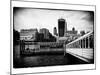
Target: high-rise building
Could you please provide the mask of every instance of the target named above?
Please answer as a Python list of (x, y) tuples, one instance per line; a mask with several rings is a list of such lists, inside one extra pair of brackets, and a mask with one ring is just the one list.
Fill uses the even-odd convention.
[(37, 29), (22, 29), (20, 32), (20, 40), (36, 40), (36, 35), (37, 37), (36, 33), (37, 35), (38, 31)]
[(44, 35), (44, 39), (49, 39), (49, 30), (45, 28), (41, 28), (43, 29), (40, 29), (40, 33), (43, 33)]
[(63, 37), (65, 32), (65, 26), (66, 22), (65, 19), (60, 18), (59, 20), (58, 18), (58, 31), (59, 37)]
[(72, 30), (68, 30), (66, 31), (64, 36), (67, 37), (71, 38), (69, 39), (72, 40), (73, 40), (79, 37), (80, 35), (77, 34), (78, 31), (76, 30), (75, 29), (73, 26)]
[(58, 36), (56, 35), (59, 35), (57, 33), (57, 29), (58, 28), (54, 27), (54, 35)]

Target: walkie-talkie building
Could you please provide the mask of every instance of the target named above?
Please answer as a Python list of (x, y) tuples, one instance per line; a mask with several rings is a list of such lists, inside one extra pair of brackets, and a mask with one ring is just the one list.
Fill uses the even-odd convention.
[(59, 37), (63, 37), (65, 32), (65, 19), (60, 18), (59, 20), (58, 18), (58, 31)]

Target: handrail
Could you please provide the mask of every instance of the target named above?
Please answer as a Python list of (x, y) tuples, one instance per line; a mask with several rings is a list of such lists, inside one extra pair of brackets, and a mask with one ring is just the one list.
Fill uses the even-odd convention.
[(89, 36), (89, 35), (93, 33), (93, 31), (90, 32), (86, 34), (81, 37), (80, 37), (77, 39), (67, 44), (66, 46), (76, 42), (84, 38)]

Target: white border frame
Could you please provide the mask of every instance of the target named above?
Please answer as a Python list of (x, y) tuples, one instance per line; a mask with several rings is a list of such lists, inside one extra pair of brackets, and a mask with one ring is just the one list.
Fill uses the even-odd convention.
[[(96, 9), (94, 5), (93, 6), (91, 5), (92, 6), (86, 5), (77, 5), (67, 4), (63, 4), (57, 3), (59, 4), (55, 3), (50, 3), (36, 2), (21, 1), (11, 1), (11, 63), (10, 61), (11, 67), (11, 74), (15, 74), (28, 73), (39, 73), (43, 72), (41, 73), (48, 72), (53, 72), (66, 71), (79, 70), (83, 70), (96, 69), (96, 63), (95, 65), (96, 61), (96, 56), (95, 58), (96, 54), (96, 50), (95, 52), (96, 48), (95, 50), (96, 47), (95, 42), (96, 42), (95, 35), (96, 37), (95, 32), (95, 24), (96, 26), (95, 20), (96, 22), (95, 18), (96, 20), (95, 16), (96, 18), (95, 14), (96, 10), (94, 9)], [(90, 11), (94, 11), (94, 64), (89, 64), (75, 65), (71, 65), (57, 66), (40, 67), (28, 68), (21, 68), (17, 69), (13, 68), (13, 7), (28, 7), (33, 8), (31, 7), (36, 8), (40, 8), (55, 9), (67, 9), (72, 10), (70, 9), (75, 10), (81, 10)]]

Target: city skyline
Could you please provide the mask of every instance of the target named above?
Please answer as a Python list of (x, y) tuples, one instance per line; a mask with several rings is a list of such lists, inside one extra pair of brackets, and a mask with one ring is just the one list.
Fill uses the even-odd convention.
[(50, 33), (54, 34), (53, 33), (53, 30), (55, 26), (57, 29), (57, 33), (58, 31), (58, 19), (61, 18), (65, 19), (67, 23), (67, 28), (68, 30), (72, 30), (73, 27), (80, 32), (82, 30), (86, 31), (85, 32), (89, 31), (93, 31), (93, 25), (94, 21), (93, 20), (94, 16), (92, 11), (84, 11), (68, 10), (59, 10), (43, 9), (27, 8), (23, 8), (15, 7), (14, 10), (14, 29), (20, 31), (22, 29), (32, 29), (37, 28), (38, 30), (42, 28), (46, 28), (49, 29)]
[[(27, 69), (31, 67), (30, 72), (35, 72), (35, 68), (46, 67), (51, 67), (52, 72), (53, 71), (52, 67), (59, 67), (63, 66), (63, 67), (59, 69), (70, 70), (75, 70), (72, 68), (68, 66), (83, 65), (83, 66), (85, 68), (81, 68), (81, 69), (87, 68), (85, 69), (92, 68), (92, 66), (88, 67), (88, 65), (93, 65), (94, 68), (95, 62), (95, 20), (96, 22), (95, 17), (96, 13), (95, 12), (95, 8), (92, 6), (87, 6), (64, 4), (41, 3), (29, 2), (24, 2), (18, 3), (18, 6), (14, 1), (14, 4), (12, 4), (11, 17), (11, 28), (13, 28), (13, 30), (11, 29), (12, 32), (11, 33), (13, 34), (11, 38), (12, 52), (12, 59), (11, 61), (13, 62), (11, 66), (13, 71), (17, 71), (17, 69), (22, 69), (21, 71), (23, 72), (27, 72)], [(37, 70), (37, 71), (39, 72), (38, 68)], [(63, 68), (64, 66), (65, 68), (65, 69)], [(78, 68), (79, 70), (80, 68), (80, 67)], [(25, 71), (22, 70), (25, 69)], [(48, 72), (50, 70), (49, 68)], [(85, 67), (84, 66), (85, 65), (86, 65)]]

